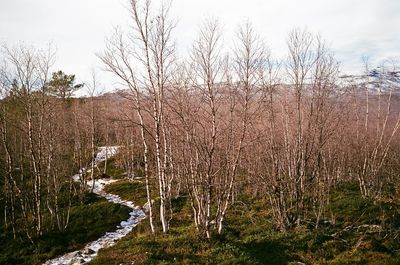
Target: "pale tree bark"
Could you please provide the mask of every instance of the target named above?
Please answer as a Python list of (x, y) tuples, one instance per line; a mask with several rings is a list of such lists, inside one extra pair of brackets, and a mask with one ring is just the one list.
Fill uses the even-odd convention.
[(116, 75), (129, 89), (132, 95), (132, 100), (139, 122), (141, 137), (143, 148), (144, 172), (146, 185), (147, 203), (149, 210), (149, 222), (152, 233), (155, 233), (155, 229), (153, 221), (153, 206), (150, 187), (149, 162), (149, 155), (148, 140), (146, 134), (147, 127), (145, 123), (142, 102), (142, 94), (139, 87), (135, 70), (133, 64), (134, 56), (128, 45), (124, 42), (124, 38), (120, 32), (116, 30), (113, 37), (108, 40), (107, 44), (107, 48), (103, 55), (98, 56), (106, 66), (108, 71)]
[(276, 83), (276, 77), (268, 64), (262, 82), (265, 96), (268, 131), (265, 153), (261, 167), (264, 173), (260, 173), (260, 177), (264, 181), (276, 225), (281, 230), (287, 230), (294, 226), (299, 226), (306, 216), (308, 209), (312, 209), (316, 217), (316, 225), (317, 227), (329, 196), (329, 191), (333, 181), (331, 175), (334, 175), (339, 164), (333, 161), (338, 158), (332, 155), (331, 148), (335, 148), (331, 140), (337, 133), (336, 125), (340, 124), (340, 119), (338, 103), (341, 93), (335, 83), (338, 70), (337, 64), (332, 55), (319, 37), (305, 31), (296, 30), (290, 33), (288, 41), (289, 55), (286, 65), (287, 83), (283, 85)]
[[(129, 42), (126, 42), (121, 34), (116, 34), (114, 41), (109, 42), (108, 50), (117, 50), (119, 53), (118, 58), (106, 52), (102, 59), (108, 67), (114, 73), (135, 93), (137, 110), (147, 106), (140, 104), (142, 93), (140, 90), (144, 90), (150, 98), (152, 103), (151, 109), (144, 110), (152, 115), (153, 125), (146, 125), (144, 119), (141, 123), (142, 129), (150, 132), (154, 139), (155, 172), (157, 176), (160, 200), (160, 218), (163, 232), (168, 232), (169, 228), (168, 216), (169, 200), (169, 188), (172, 178), (171, 174), (166, 171), (167, 160), (169, 160), (168, 153), (168, 142), (165, 124), (165, 111), (164, 106), (166, 86), (168, 82), (170, 68), (174, 58), (174, 45), (171, 34), (175, 24), (169, 18), (169, 6), (165, 5), (161, 5), (160, 9), (154, 15), (150, 1), (141, 1), (131, 0), (129, 9), (132, 19), (133, 32), (129, 35)], [(143, 119), (142, 112), (138, 112), (139, 119)], [(144, 148), (147, 149), (147, 141), (143, 140)], [(133, 63), (138, 63), (138, 67), (134, 68)], [(116, 42), (121, 46), (115, 46)]]
[[(222, 72), (222, 59), (220, 55), (221, 49), (221, 30), (217, 20), (208, 20), (203, 25), (199, 33), (199, 37), (195, 42), (192, 49), (192, 63), (195, 76), (194, 77), (195, 86), (199, 89), (202, 95), (206, 100), (207, 105), (206, 113), (207, 117), (205, 118), (210, 130), (201, 136), (206, 149), (205, 153), (197, 151), (195, 160), (198, 160), (197, 153), (201, 154), (201, 159), (204, 159), (204, 172), (196, 172), (193, 178), (193, 182), (191, 186), (192, 192), (195, 197), (195, 201), (191, 203), (196, 206), (195, 217), (201, 232), (207, 238), (211, 238), (211, 232), (210, 228), (212, 205), (215, 190), (214, 185), (216, 174), (215, 170), (216, 162), (215, 153), (217, 142), (217, 135), (218, 131), (217, 116), (218, 109), (216, 99), (218, 91), (218, 78), (221, 78)], [(198, 185), (194, 178), (200, 178)], [(205, 148), (197, 146), (196, 148)]]
[[(359, 131), (359, 136), (357, 140), (356, 146), (361, 148), (362, 155), (359, 167), (356, 173), (358, 180), (361, 193), (363, 197), (368, 197), (379, 200), (382, 194), (382, 189), (385, 184), (385, 178), (382, 176), (385, 164), (387, 160), (393, 140), (400, 127), (400, 112), (394, 113), (392, 109), (392, 98), (393, 86), (380, 79), (377, 85), (377, 95), (373, 95), (370, 90), (369, 83), (369, 75), (370, 73), (367, 60), (365, 62), (365, 70), (367, 78), (366, 83), (362, 85), (361, 89), (364, 90), (365, 95), (363, 113), (364, 123), (363, 127)], [(377, 98), (377, 103), (378, 107), (373, 105), (373, 98)], [(382, 88), (385, 84), (388, 91), (383, 93)], [(382, 66), (382, 72), (385, 73), (386, 69)], [(358, 94), (354, 96), (360, 96)]]
[[(33, 192), (32, 200), (34, 205), (33, 210), (33, 226), (35, 235), (40, 235), (43, 230), (43, 210), (46, 198), (43, 198), (43, 186), (46, 184), (44, 179), (45, 175), (46, 165), (45, 157), (46, 147), (45, 143), (46, 139), (45, 120), (48, 114), (48, 103), (46, 95), (46, 84), (48, 80), (50, 68), (54, 61), (54, 51), (50, 44), (46, 50), (40, 50), (20, 44), (11, 48), (5, 45), (1, 48), (6, 60), (8, 61), (8, 69), (4, 69), (3, 76), (9, 85), (9, 95), (16, 99), (20, 104), (24, 116), (23, 125), (26, 130), (27, 145), (30, 163), (33, 176), (32, 184)], [(30, 238), (29, 229), (26, 229), (28, 238)], [(25, 208), (25, 202), (20, 205)]]
[[(219, 197), (218, 208), (216, 215), (217, 225), (217, 232), (221, 235), (223, 228), (223, 222), (233, 195), (236, 176), (245, 139), (250, 121), (253, 115), (252, 105), (254, 98), (258, 96), (260, 91), (260, 84), (261, 78), (260, 73), (264, 65), (263, 60), (268, 57), (268, 53), (263, 42), (257, 35), (249, 22), (239, 28), (236, 46), (234, 52), (233, 65), (235, 77), (237, 80), (237, 86), (233, 85), (235, 92), (230, 94), (231, 102), (236, 100), (235, 105), (231, 105), (231, 114), (233, 111), (238, 112), (237, 120), (231, 120), (231, 126), (238, 127), (231, 130), (238, 132), (233, 132), (231, 138), (233, 145), (234, 145), (229, 155), (231, 161), (228, 164), (227, 182), (222, 187), (222, 192)], [(238, 126), (234, 125), (241, 124)]]
[(94, 188), (95, 182), (95, 170), (96, 162), (95, 164), (96, 150), (96, 122), (97, 118), (95, 114), (96, 113), (95, 108), (98, 108), (98, 104), (95, 104), (95, 98), (99, 93), (99, 85), (97, 79), (95, 70), (93, 68), (92, 73), (92, 78), (91, 83), (86, 84), (86, 88), (89, 98), (90, 103), (88, 116), (90, 124), (90, 148), (91, 152), (90, 171), (90, 178), (92, 182), (91, 187), (91, 191), (92, 193)]

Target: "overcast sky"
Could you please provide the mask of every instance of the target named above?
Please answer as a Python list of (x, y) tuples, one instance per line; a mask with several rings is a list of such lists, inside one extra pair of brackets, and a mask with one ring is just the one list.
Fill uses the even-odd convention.
[[(189, 49), (201, 22), (208, 17), (217, 17), (223, 25), (226, 43), (233, 36), (238, 24), (249, 19), (262, 37), (266, 40), (274, 55), (283, 57), (286, 50), (285, 44), (287, 33), (295, 27), (301, 27), (320, 34), (326, 39), (342, 65), (343, 72), (356, 72), (361, 68), (363, 56), (368, 56), (375, 65), (386, 59), (400, 59), (400, 0), (241, 0), (173, 0), (172, 15), (178, 19), (178, 26), (175, 32), (179, 52), (184, 52)], [(89, 81), (91, 68), (101, 66), (94, 52), (101, 52), (104, 46), (104, 39), (110, 32), (113, 26), (129, 24), (129, 18), (126, 8), (127, 0), (0, 0), (0, 41), (12, 45), (20, 41), (40, 47), (51, 41), (57, 45), (57, 62), (54, 70), (60, 69), (69, 74), (76, 74), (78, 81)], [(109, 89), (113, 86), (111, 78), (101, 74), (102, 84)], [(155, 4), (161, 1), (152, 0)]]

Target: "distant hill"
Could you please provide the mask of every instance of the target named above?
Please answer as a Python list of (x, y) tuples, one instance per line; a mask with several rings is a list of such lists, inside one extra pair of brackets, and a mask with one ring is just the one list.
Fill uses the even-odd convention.
[(349, 84), (356, 84), (361, 86), (359, 87), (363, 87), (367, 86), (371, 92), (377, 92), (381, 91), (381, 93), (387, 93), (391, 91), (393, 93), (400, 94), (400, 71), (386, 71), (378, 68), (371, 70), (368, 74), (360, 75), (346, 75), (340, 76), (340, 80), (342, 81), (344, 85)]

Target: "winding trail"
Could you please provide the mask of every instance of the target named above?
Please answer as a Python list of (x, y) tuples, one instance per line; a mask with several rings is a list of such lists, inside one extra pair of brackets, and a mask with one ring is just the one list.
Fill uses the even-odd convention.
[[(97, 255), (99, 250), (105, 248), (115, 245), (118, 240), (124, 237), (141, 221), (147, 217), (140, 207), (134, 205), (132, 201), (123, 200), (117, 195), (105, 192), (103, 187), (118, 180), (110, 179), (97, 179), (95, 183), (93, 192), (113, 203), (114, 203), (126, 206), (132, 209), (129, 215), (131, 216), (126, 220), (121, 222), (116, 231), (112, 232), (106, 232), (103, 236), (96, 240), (89, 243), (82, 249), (68, 253), (44, 263), (44, 265), (55, 265), (80, 264), (84, 264), (92, 260)], [(107, 157), (109, 158), (118, 152), (118, 147), (100, 147), (97, 155), (95, 159), (95, 164), (96, 164), (102, 161)], [(75, 181), (79, 181), (79, 174), (77, 174), (72, 177)]]

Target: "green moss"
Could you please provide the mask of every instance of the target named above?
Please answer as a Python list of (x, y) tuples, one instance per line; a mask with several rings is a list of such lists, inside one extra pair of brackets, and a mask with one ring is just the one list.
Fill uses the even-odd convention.
[(140, 206), (143, 206), (147, 201), (145, 186), (144, 182), (138, 181), (130, 182), (126, 180), (120, 180), (122, 181), (115, 182), (110, 184), (105, 187), (105, 191), (109, 193), (117, 194), (123, 198), (123, 199), (132, 201), (136, 204)]
[[(220, 236), (215, 235), (211, 241), (204, 240), (197, 232), (193, 225), (191, 209), (188, 196), (181, 196), (172, 200), (173, 218), (170, 223), (171, 229), (168, 234), (158, 233), (151, 235), (147, 219), (143, 221), (126, 237), (117, 242), (116, 246), (101, 250), (96, 258), (91, 264), (242, 264), (296, 264), (300, 262), (307, 264), (400, 264), (400, 203), (396, 201), (375, 202), (361, 197), (356, 183), (345, 183), (337, 187), (332, 193), (331, 202), (324, 214), (324, 218), (334, 220), (333, 224), (326, 224), (316, 229), (310, 225), (284, 232), (276, 231), (273, 226), (271, 212), (266, 201), (241, 194), (226, 217), (224, 234)], [(116, 224), (126, 218), (127, 210), (99, 199), (93, 195), (84, 197), (84, 204), (74, 203), (71, 213), (71, 222), (66, 233), (49, 233), (44, 236), (33, 246), (27, 243), (0, 244), (2, 248), (0, 264), (36, 264), (64, 252), (79, 248), (86, 242), (97, 238), (109, 228), (114, 229)], [(147, 200), (144, 182), (123, 180), (110, 184), (105, 188), (107, 192), (115, 193), (142, 206)], [(157, 211), (159, 200), (155, 199), (154, 220), (159, 232), (160, 225)], [(368, 229), (372, 225), (382, 226), (382, 231)], [(308, 218), (314, 221), (312, 214)], [(7, 242), (12, 242), (8, 237)]]
[(118, 155), (117, 157), (113, 157), (108, 159), (107, 162), (107, 166), (106, 171), (104, 174), (105, 161), (100, 162), (98, 166), (99, 171), (96, 171), (100, 177), (109, 177), (117, 179), (123, 178), (125, 173), (124, 169), (119, 166), (117, 162), (118, 160)]
[(11, 235), (2, 233), (0, 240), (0, 264), (40, 264), (47, 260), (67, 252), (73, 251), (82, 248), (85, 244), (98, 238), (108, 231), (113, 231), (120, 222), (120, 221), (128, 218), (129, 208), (112, 203), (100, 198), (93, 194), (87, 194), (84, 198), (85, 205), (75, 201), (71, 209), (70, 216), (70, 221), (64, 232), (54, 231), (45, 232), (41, 237), (34, 238), (34, 245), (25, 239), (21, 239), (13, 240)]
[[(346, 227), (350, 226), (355, 227), (365, 225), (381, 224), (386, 221), (385, 228), (395, 229), (395, 217), (398, 213), (398, 204), (377, 204), (360, 196), (356, 185), (350, 183), (338, 187), (332, 194), (332, 202), (325, 215), (335, 215), (337, 219), (335, 225), (326, 225), (317, 229), (304, 227), (300, 229), (283, 232), (276, 231), (272, 225), (271, 212), (266, 206), (266, 202), (260, 199), (255, 199), (242, 195), (232, 208), (225, 222), (225, 230), (223, 236), (216, 236), (210, 241), (204, 240), (198, 235), (193, 225), (188, 197), (182, 196), (172, 201), (174, 218), (171, 222), (171, 231), (167, 234), (161, 234), (151, 235), (147, 221), (143, 221), (125, 238), (109, 249), (103, 249), (91, 264), (163, 264), (296, 264), (300, 262), (307, 264), (399, 264), (399, 240), (393, 235), (376, 232), (368, 232), (368, 229), (355, 229), (344, 232)], [(112, 191), (137, 201), (137, 196), (144, 196), (143, 191), (139, 193), (140, 185), (122, 182), (111, 185)], [(386, 212), (382, 217), (382, 210)]]

